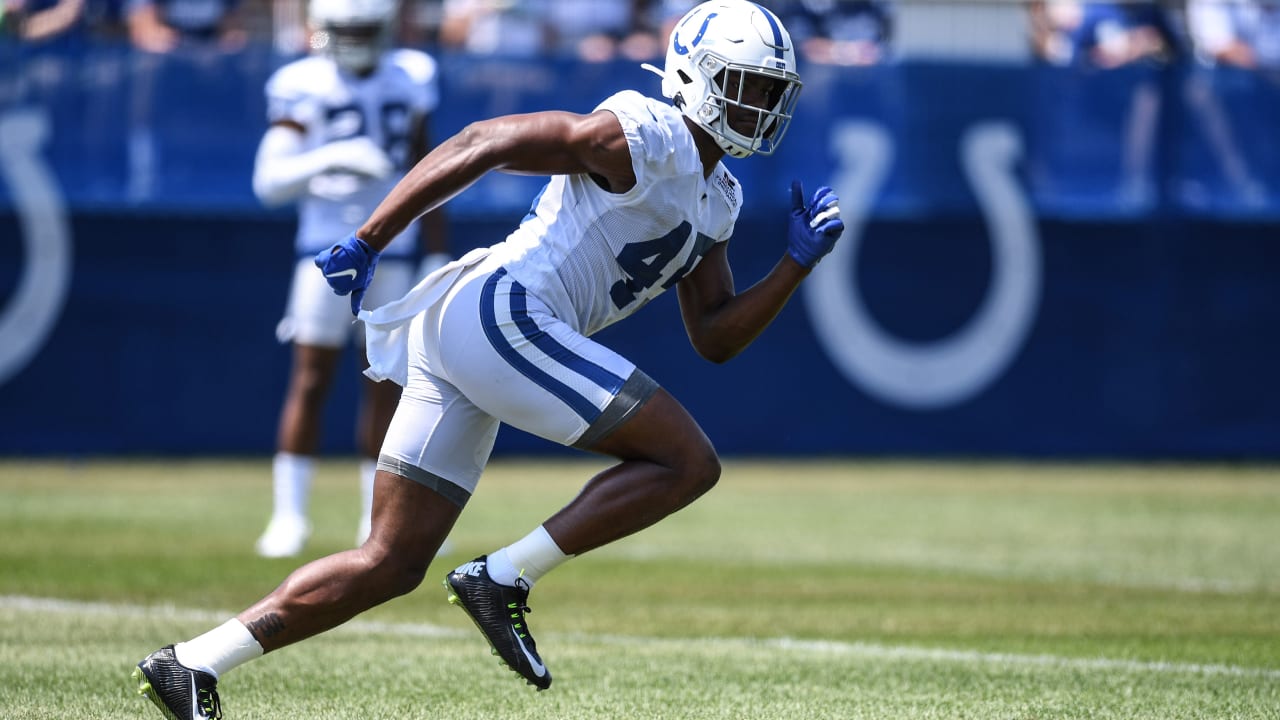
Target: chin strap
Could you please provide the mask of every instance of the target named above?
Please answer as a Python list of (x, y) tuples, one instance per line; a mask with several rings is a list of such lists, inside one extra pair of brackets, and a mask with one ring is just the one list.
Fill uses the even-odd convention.
[(652, 72), (657, 75), (661, 78), (665, 80), (666, 79), (666, 75), (665, 71), (649, 63), (642, 63), (640, 66), (641, 68)]
[(662, 92), (665, 97), (671, 98), (675, 107), (680, 108), (684, 108), (685, 102), (682, 96), (674, 87), (670, 87), (672, 94), (668, 95), (669, 86), (675, 86), (669, 80), (665, 71), (649, 63), (642, 63), (640, 67), (657, 75), (662, 79)]
[(672, 97), (678, 95), (677, 89), (678, 85), (670, 78), (664, 70), (648, 63), (642, 63), (640, 67), (653, 73), (659, 76), (662, 80), (661, 84), (662, 94), (667, 97)]

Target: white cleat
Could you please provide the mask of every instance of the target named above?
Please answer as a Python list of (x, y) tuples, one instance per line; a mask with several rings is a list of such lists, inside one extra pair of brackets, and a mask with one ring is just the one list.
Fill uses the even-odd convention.
[(263, 535), (257, 540), (255, 548), (258, 555), (265, 558), (280, 558), (296, 556), (301, 552), (311, 532), (310, 524), (303, 518), (286, 516), (284, 517), (273, 517)]

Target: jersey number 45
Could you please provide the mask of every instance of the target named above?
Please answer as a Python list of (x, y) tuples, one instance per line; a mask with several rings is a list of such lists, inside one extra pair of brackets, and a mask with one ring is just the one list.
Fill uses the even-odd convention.
[[(665, 276), (672, 261), (677, 258), (690, 239), (692, 225), (686, 220), (663, 237), (631, 243), (625, 246), (615, 259), (618, 265), (628, 277), (615, 283), (610, 290), (611, 298), (617, 308), (622, 309), (636, 300), (638, 295), (651, 287)], [(684, 263), (661, 284), (662, 289), (666, 290), (678, 283), (715, 244), (714, 238), (699, 232), (694, 237), (694, 246)]]

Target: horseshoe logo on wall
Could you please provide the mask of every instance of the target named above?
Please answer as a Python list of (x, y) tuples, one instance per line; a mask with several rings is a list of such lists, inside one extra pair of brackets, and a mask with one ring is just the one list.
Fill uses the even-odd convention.
[(839, 370), (860, 389), (888, 404), (919, 410), (936, 410), (959, 404), (983, 391), (1007, 369), (1028, 336), (1039, 304), (1042, 274), (1040, 249), (1036, 225), (1025, 193), (1017, 182), (1012, 167), (1021, 152), (1021, 140), (1015, 128), (1004, 122), (984, 122), (967, 129), (960, 141), (960, 159), (968, 182), (973, 189), (988, 230), (993, 262), (990, 284), (976, 313), (959, 329), (947, 337), (927, 342), (908, 342), (887, 333), (868, 312), (858, 288), (856, 266), (861, 235), (877, 193), (893, 161), (892, 140), (879, 125), (850, 120), (835, 127), (832, 140), (842, 168), (832, 182), (841, 200), (841, 214), (846, 223), (846, 233), (804, 286), (807, 310), (820, 342)]
[(0, 173), (13, 199), (23, 241), (25, 266), (18, 279), (16, 290), (0, 312), (0, 384), (5, 383), (20, 372), (44, 345), (56, 324), (67, 296), (72, 270), (72, 244), (65, 203), (53, 174), (39, 153), (50, 135), (50, 120), (45, 112), (32, 109), (23, 109), (0, 115)]

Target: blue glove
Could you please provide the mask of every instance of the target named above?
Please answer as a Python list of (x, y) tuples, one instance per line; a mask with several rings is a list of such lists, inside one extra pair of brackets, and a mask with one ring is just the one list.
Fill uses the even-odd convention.
[(370, 283), (380, 255), (353, 233), (341, 242), (319, 253), (314, 261), (335, 293), (339, 295), (351, 294), (351, 307), (353, 315), (358, 315), (363, 297)]
[(820, 187), (806, 207), (801, 183), (797, 180), (791, 183), (792, 206), (788, 229), (788, 254), (804, 268), (813, 268), (820, 259), (831, 251), (844, 229), (844, 222), (839, 218), (838, 199), (831, 187)]

